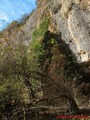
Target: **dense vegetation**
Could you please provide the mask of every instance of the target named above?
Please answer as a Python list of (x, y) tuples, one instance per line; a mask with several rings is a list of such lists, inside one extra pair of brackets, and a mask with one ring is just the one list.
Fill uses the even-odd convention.
[[(65, 73), (61, 71), (68, 69), (67, 63), (64, 61), (65, 55), (59, 50), (61, 50), (60, 46), (58, 43), (57, 34), (51, 33), (48, 29), (51, 23), (51, 18), (46, 16), (44, 16), (41, 21), (40, 23), (33, 32), (32, 36), (32, 40), (28, 46), (25, 46), (24, 42), (18, 41), (12, 41), (14, 40), (5, 41), (1, 42), (0, 47), (0, 114), (1, 120), (5, 120), (6, 119), (10, 120), (14, 119), (21, 120), (35, 119), (39, 120), (42, 119), (44, 120), (42, 117), (45, 117), (45, 119), (51, 119), (51, 120), (58, 114), (51, 114), (53, 110), (52, 109), (51, 113), (47, 113), (44, 111), (46, 111), (51, 107), (49, 106), (56, 107), (54, 106), (54, 102), (60, 101), (60, 97), (68, 100), (71, 108), (70, 107), (70, 112), (75, 115), (76, 114), (80, 114), (80, 112), (77, 105), (75, 99), (74, 101), (74, 96), (71, 91), (71, 85), (69, 88), (66, 83), (68, 83), (69, 86), (71, 84), (66, 80), (65, 75)], [(50, 76), (50, 72), (52, 71), (52, 73), (54, 68), (55, 70), (55, 74), (54, 72), (52, 76)], [(51, 90), (49, 91), (51, 95), (49, 98), (49, 94), (47, 94), (48, 90)], [(60, 83), (59, 85), (57, 80), (61, 79)], [(68, 74), (72, 71), (67, 70)], [(64, 79), (65, 83), (62, 82)], [(72, 76), (68, 75), (69, 76), (68, 78)], [(15, 25), (17, 24), (15, 21)], [(51, 69), (50, 67), (51, 64)], [(54, 81), (56, 80), (57, 82)], [(40, 114), (41, 116), (38, 115)]]
[[(32, 37), (32, 41), (29, 46), (26, 46), (22, 43), (18, 41), (6, 41), (1, 43), (0, 48), (0, 111), (6, 113), (6, 114), (15, 109), (15, 107), (21, 107), (26, 104), (26, 105), (31, 103), (33, 98), (35, 98), (36, 92), (35, 90), (39, 87), (40, 87), (41, 83), (42, 82), (38, 81), (39, 72), (41, 71), (41, 64), (47, 53), (46, 52), (44, 48), (45, 46), (43, 42), (44, 34), (48, 31), (48, 27), (50, 19), (49, 17), (44, 17), (41, 22), (39, 26), (34, 30)], [(54, 40), (52, 38), (51, 43), (54, 44)], [(14, 24), (13, 22), (12, 24)], [(16, 25), (16, 22), (15, 23)]]

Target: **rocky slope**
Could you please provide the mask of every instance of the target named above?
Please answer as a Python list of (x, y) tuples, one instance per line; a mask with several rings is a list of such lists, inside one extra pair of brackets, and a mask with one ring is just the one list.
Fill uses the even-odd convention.
[[(69, 99), (74, 108), (76, 106), (72, 104), (76, 101), (77, 105), (81, 108), (86, 108), (90, 109), (90, 0), (41, 0), (37, 0), (37, 7), (36, 9), (29, 17), (24, 23), (20, 23), (14, 22), (4, 30), (0, 33), (0, 41), (4, 46), (8, 43), (13, 42), (13, 41), (17, 43), (19, 41), (26, 45), (27, 46), (31, 43), (33, 39), (32, 40), (33, 35), (32, 35), (36, 28), (38, 28), (42, 19), (45, 17), (50, 17), (50, 20), (48, 28), (42, 39), (44, 44), (45, 44), (44, 48), (47, 53), (46, 56), (44, 56), (42, 64), (42, 72), (46, 73), (48, 75), (53, 78), (54, 82), (58, 83), (58, 87), (62, 87), (61, 92), (69, 98)], [(51, 87), (46, 89), (43, 94), (47, 97), (51, 97), (56, 95), (57, 91), (51, 86)], [(57, 102), (58, 103), (59, 101), (59, 105), (62, 105), (63, 98), (60, 102), (60, 99), (55, 101), (54, 100), (54, 104), (52, 101), (52, 104), (58, 106)], [(64, 98), (65, 104), (69, 104), (67, 100), (66, 100)], [(51, 43), (48, 42), (52, 39)], [(68, 92), (66, 94), (66, 92), (68, 88)], [(73, 95), (71, 94), (74, 94), (74, 98), (72, 97)], [(67, 84), (67, 88), (65, 87)], [(38, 37), (41, 38), (41, 36)], [(54, 39), (55, 41), (52, 40)], [(58, 43), (57, 45), (55, 44)]]
[[(32, 32), (36, 25), (38, 25), (39, 21), (45, 12), (46, 10), (46, 13), (49, 9), (50, 14), (53, 19), (54, 24), (56, 25), (57, 31), (57, 32), (61, 34), (61, 37), (63, 41), (67, 44), (75, 56), (79, 64), (80, 63), (89, 61), (90, 55), (90, 1), (88, 0), (80, 0), (82, 1), (76, 0), (69, 0), (65, 1), (61, 0), (53, 1), (55, 0), (48, 1), (48, 2), (44, 0), (43, 2), (42, 2), (38, 0), (37, 4), (38, 4), (37, 10), (33, 12), (33, 13), (27, 21), (25, 25), (20, 26), (20, 29), (16, 31), (18, 35), (15, 36), (22, 36), (23, 31), (24, 32), (28, 38), (26, 38), (26, 41), (30, 40)], [(5, 35), (7, 30), (9, 33), (6, 33), (10, 36), (10, 29), (17, 29), (18, 24), (13, 26), (13, 25), (2, 32), (6, 31), (5, 32)], [(53, 27), (52, 29), (51, 27), (51, 33), (52, 31)], [(48, 10), (47, 9), (48, 7)]]

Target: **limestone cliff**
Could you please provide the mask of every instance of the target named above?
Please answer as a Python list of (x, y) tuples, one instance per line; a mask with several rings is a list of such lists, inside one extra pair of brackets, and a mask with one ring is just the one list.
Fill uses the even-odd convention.
[[(29, 46), (32, 43), (33, 39), (33, 35), (35, 31), (38, 27), (40, 31), (41, 26), (39, 26), (44, 17), (48, 18), (50, 19), (48, 27), (49, 28), (45, 30), (45, 33), (41, 32), (42, 33), (36, 32), (36, 36), (40, 35), (37, 40), (35, 36), (36, 41), (38, 41), (38, 39), (42, 40), (42, 45), (39, 49), (42, 50), (41, 48), (43, 48), (46, 53), (43, 57), (43, 59), (41, 63), (41, 71), (49, 76), (57, 82), (60, 88), (61, 86), (62, 90), (63, 93), (63, 91), (66, 93), (64, 93), (70, 101), (71, 105), (74, 103), (73, 108), (74, 108), (76, 104), (76, 102), (80, 109), (81, 108), (86, 108), (86, 107), (90, 109), (90, 0), (37, 0), (37, 6), (36, 10), (32, 12), (28, 19), (25, 20), (25, 22), (14, 22), (10, 25), (4, 30), (0, 33), (0, 42), (4, 47), (9, 43), (13, 43), (13, 41), (16, 43), (20, 42), (24, 44), (25, 46)], [(52, 97), (52, 96), (57, 94), (57, 90), (56, 92), (50, 85), (51, 88), (47, 88), (43, 93), (45, 97)], [(53, 105), (57, 104), (61, 100), (56, 100), (56, 101)], [(46, 82), (45, 80), (47, 78), (43, 78), (43, 81)], [(69, 93), (70, 92), (72, 92), (70, 94), (71, 98), (69, 98)], [(68, 85), (68, 89), (66, 88), (66, 84)], [(64, 98), (65, 104), (67, 103), (65, 99)], [(66, 91), (67, 90), (69, 91), (67, 94)], [(74, 98), (72, 97), (73, 95), (71, 94), (74, 94)], [(61, 103), (58, 105), (62, 105), (62, 101)], [(61, 85), (64, 84), (64, 86)]]
[[(25, 41), (29, 41), (31, 40), (31, 36), (32, 32), (34, 29), (36, 25), (38, 25), (39, 22), (42, 17), (45, 13), (46, 11), (48, 14), (48, 10), (51, 14), (50, 15), (53, 19), (53, 21), (57, 30), (57, 33), (61, 33), (62, 39), (69, 47), (75, 56), (79, 64), (80, 63), (89, 61), (90, 57), (90, 1), (88, 0), (65, 0), (67, 1), (61, 0), (56, 0), (58, 1), (52, 0), (47, 1), (43, 0), (44, 1), (37, 0), (37, 8), (30, 17), (25, 24), (19, 27), (21, 29), (17, 29), (19, 25), (17, 24), (13, 26), (13, 25), (5, 30), (4, 30), (2, 34), (6, 31), (8, 31), (4, 33), (8, 35), (7, 36), (14, 33), (11, 31), (15, 31), (16, 28), (17, 34), (14, 34), (15, 37), (16, 35), (15, 39), (18, 39), (18, 37), (22, 38), (23, 33), (25, 33), (26, 39), (25, 37)], [(52, 27), (51, 30), (52, 32)]]
[[(63, 41), (68, 44), (70, 48), (75, 55), (77, 59), (78, 62), (80, 63), (89, 61), (90, 57), (90, 2), (89, 0), (85, 1), (87, 0), (80, 0), (82, 1), (77, 0), (73, 1), (75, 0), (69, 0), (65, 1), (61, 0), (60, 2), (60, 0), (56, 1), (52, 0), (52, 4), (50, 4), (52, 9), (53, 18), (55, 21), (57, 25), (58, 31), (59, 32), (61, 32)], [(60, 8), (57, 6), (61, 6)]]

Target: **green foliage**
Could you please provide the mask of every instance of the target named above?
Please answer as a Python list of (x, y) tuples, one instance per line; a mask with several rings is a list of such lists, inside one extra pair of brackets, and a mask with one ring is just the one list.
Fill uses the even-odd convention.
[(6, 81), (2, 83), (4, 84), (0, 85), (0, 100), (7, 102), (9, 102), (13, 100), (18, 100), (20, 98), (20, 94), (21, 88), (22, 87), (19, 80), (19, 82), (12, 81), (11, 79), (11, 81), (9, 80)]
[[(23, 44), (17, 43), (19, 44), (13, 43), (8, 43), (7, 46), (4, 47), (3, 44), (0, 46), (0, 104), (1, 102), (0, 107), (0, 109), (4, 109), (6, 104), (8, 104), (8, 103), (12, 104), (12, 101), (16, 101), (14, 102), (20, 101), (24, 101), (24, 100), (23, 93), (24, 95), (26, 88), (27, 90), (27, 87), (24, 82), (23, 71), (24, 68), (26, 70), (27, 63), (26, 60), (26, 50), (27, 50), (25, 46)], [(27, 91), (26, 96), (28, 93)]]
[(51, 38), (48, 42), (48, 45), (52, 45), (52, 46), (57, 44), (57, 40), (56, 42), (55, 38)]
[(48, 27), (50, 19), (49, 17), (45, 17), (45, 19), (44, 17), (40, 24), (34, 31), (32, 37), (32, 41), (28, 50), (29, 52), (28, 51), (29, 55), (28, 53), (29, 58), (28, 56), (30, 63), (31, 64), (32, 64), (33, 69), (38, 69), (40, 66), (40, 62), (42, 62), (42, 59), (45, 53), (45, 50), (43, 48), (43, 42), (42, 41), (44, 37), (45, 32), (48, 30)]
[(21, 101), (22, 100), (23, 100), (22, 94), (23, 96), (23, 90), (25, 90), (25, 86), (22, 81), (23, 80), (17, 79), (19, 80), (15, 80), (15, 76), (11, 79), (12, 78), (8, 79), (4, 79), (6, 80), (1, 83), (3, 84), (0, 84), (0, 109), (3, 110), (4, 110), (6, 105), (8, 104), (12, 104), (12, 105), (17, 103)]
[[(56, 40), (52, 37), (50, 33), (49, 33), (51, 37), (46, 39), (45, 35), (48, 36), (47, 33), (50, 20), (50, 18), (48, 17), (44, 17), (41, 22), (38, 26), (34, 31), (32, 36), (32, 40), (30, 44), (31, 45), (27, 47), (20, 42), (14, 42), (8, 41), (5, 46), (3, 44), (0, 44), (0, 102), (3, 104), (0, 104), (0, 108), (4, 108), (6, 104), (4, 102), (8, 103), (14, 101), (25, 101), (24, 98), (28, 99), (28, 95), (30, 100), (31, 93), (29, 93), (31, 89), (34, 91), (37, 89), (37, 85), (39, 88), (41, 84), (39, 80), (38, 82), (39, 77), (38, 74), (34, 74), (33, 78), (30, 72), (33, 70), (38, 71), (42, 70), (41, 69), (41, 65), (43, 60), (44, 62), (44, 58), (49, 54), (49, 51), (53, 45), (57, 44)], [(27, 93), (24, 92), (27, 91)], [(44, 40), (45, 38), (45, 42)], [(47, 51), (46, 49), (47, 47)]]
[(36, 41), (38, 39), (39, 40), (43, 38), (45, 33), (48, 29), (49, 21), (50, 21), (50, 17), (44, 17), (40, 24), (33, 33), (32, 37), (33, 41)]

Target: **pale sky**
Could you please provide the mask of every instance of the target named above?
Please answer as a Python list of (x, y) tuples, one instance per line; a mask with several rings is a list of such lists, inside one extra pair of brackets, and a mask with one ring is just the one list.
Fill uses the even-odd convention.
[(21, 17), (22, 16), (26, 13), (30, 13), (34, 8), (35, 10), (36, 4), (35, 5), (36, 1), (35, 3), (36, 0), (0, 0), (0, 30), (6, 26), (7, 26), (7, 23), (11, 23), (12, 21), (20, 19)]

